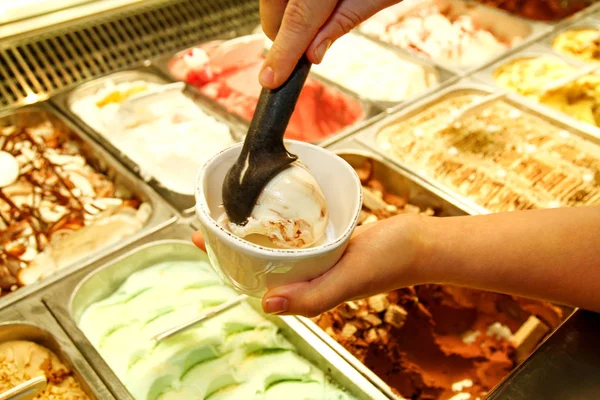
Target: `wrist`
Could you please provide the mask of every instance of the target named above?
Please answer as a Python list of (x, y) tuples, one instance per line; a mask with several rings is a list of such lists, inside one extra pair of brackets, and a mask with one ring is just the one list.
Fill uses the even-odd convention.
[(441, 283), (448, 283), (447, 271), (451, 269), (450, 265), (455, 261), (452, 258), (453, 252), (449, 250), (456, 245), (450, 242), (451, 236), (446, 225), (447, 218), (421, 216), (418, 227), (416, 228), (415, 243), (416, 255), (413, 266), (414, 273), (418, 284)]

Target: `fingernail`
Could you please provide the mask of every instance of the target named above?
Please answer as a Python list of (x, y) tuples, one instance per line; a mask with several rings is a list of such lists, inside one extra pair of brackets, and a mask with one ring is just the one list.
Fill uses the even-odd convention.
[(327, 50), (329, 49), (332, 43), (333, 42), (329, 39), (325, 39), (315, 50), (315, 57), (317, 61), (317, 63), (320, 63), (323, 59)]
[(262, 86), (269, 86), (273, 85), (274, 79), (274, 72), (272, 68), (268, 66), (264, 67), (260, 73), (259, 80)]
[(288, 299), (281, 297), (273, 297), (265, 299), (265, 304), (264, 311), (269, 314), (280, 314), (288, 310)]

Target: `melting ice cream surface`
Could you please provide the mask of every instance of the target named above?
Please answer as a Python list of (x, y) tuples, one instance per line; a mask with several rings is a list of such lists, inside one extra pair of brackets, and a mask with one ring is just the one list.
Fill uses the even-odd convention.
[(270, 247), (290, 249), (304, 248), (321, 244), (327, 237), (329, 214), (326, 198), (319, 184), (303, 163), (296, 161), (279, 173), (267, 184), (258, 198), (250, 217), (245, 225), (238, 225), (231, 222), (224, 212), (219, 219), (219, 223), (237, 236), (264, 247)]

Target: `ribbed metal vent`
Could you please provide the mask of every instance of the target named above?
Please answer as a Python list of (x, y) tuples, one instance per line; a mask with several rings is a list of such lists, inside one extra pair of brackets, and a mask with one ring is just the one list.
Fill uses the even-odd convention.
[(107, 73), (165, 53), (180, 49), (206, 39), (231, 32), (259, 21), (258, 0), (184, 0), (152, 7), (144, 6), (113, 16), (108, 15), (90, 21), (76, 23), (48, 33), (2, 45), (0, 52), (0, 108), (19, 103), (28, 103), (48, 96), (56, 91), (92, 77)]

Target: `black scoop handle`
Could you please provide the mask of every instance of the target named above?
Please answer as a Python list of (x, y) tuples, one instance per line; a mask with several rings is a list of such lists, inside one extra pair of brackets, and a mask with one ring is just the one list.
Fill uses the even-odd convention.
[(297, 156), (288, 152), (284, 146), (283, 137), (301, 92), (309, 73), (311, 64), (304, 54), (288, 79), (282, 86), (273, 90), (263, 88), (240, 155), (233, 167), (229, 170), (223, 185), (223, 200), (225, 209), (231, 221), (240, 225), (245, 224), (252, 211), (261, 192), (268, 182), (278, 173), (291, 163), (297, 160)]

